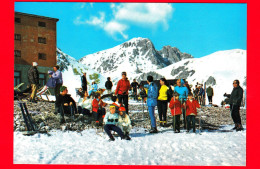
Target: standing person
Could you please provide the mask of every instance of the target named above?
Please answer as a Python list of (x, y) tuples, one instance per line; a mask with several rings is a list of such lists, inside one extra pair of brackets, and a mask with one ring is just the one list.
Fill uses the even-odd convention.
[(151, 128), (150, 133), (157, 133), (158, 131), (157, 132), (156, 121), (154, 112), (155, 110), (155, 106), (157, 106), (158, 89), (157, 85), (153, 82), (153, 77), (151, 76), (147, 76), (147, 81), (148, 85), (144, 85), (145, 88), (149, 88), (148, 89), (147, 104), (150, 117), (151, 121)]
[(96, 85), (95, 81), (93, 81), (91, 86), (91, 90), (89, 92), (89, 96), (93, 95), (94, 92), (97, 92), (98, 88), (97, 83)]
[(39, 83), (39, 73), (37, 67), (38, 66), (37, 62), (32, 62), (32, 65), (28, 71), (28, 78), (29, 84), (31, 87), (32, 91), (29, 101), (32, 102), (36, 103), (35, 97), (36, 95), (37, 90)]
[(53, 67), (54, 73), (53, 71), (52, 78), (54, 78), (56, 81), (56, 85), (54, 89), (56, 99), (57, 99), (57, 95), (58, 97), (60, 91), (60, 87), (61, 87), (63, 83), (62, 74), (59, 70), (59, 66), (57, 65)]
[(233, 120), (235, 124), (234, 130), (239, 131), (243, 130), (242, 124), (241, 121), (240, 112), (239, 112), (241, 104), (243, 97), (243, 90), (240, 86), (239, 84), (240, 84), (239, 80), (234, 80), (233, 83), (233, 89), (230, 98), (230, 105), (231, 115)]
[(203, 84), (201, 84), (199, 90), (199, 95), (198, 93), (199, 99), (199, 104), (201, 105), (205, 105), (204, 101), (205, 91), (203, 87)]
[(170, 89), (166, 86), (167, 84), (167, 82), (165, 78), (161, 78), (160, 80), (160, 84), (161, 86), (159, 90), (159, 92), (157, 104), (159, 116), (160, 122), (160, 126), (165, 127), (166, 127), (167, 121), (167, 104), (168, 106), (167, 98), (168, 100), (167, 91)]
[(179, 100), (179, 94), (177, 93), (175, 93), (170, 102), (169, 107), (171, 109), (171, 113), (173, 117), (173, 129), (174, 133), (180, 133), (180, 115), (182, 114), (181, 109), (182, 105), (180, 101)]
[(110, 94), (111, 92), (112, 86), (113, 88), (113, 83), (111, 82), (110, 77), (108, 77), (106, 82), (105, 85), (107, 92), (107, 94)]
[(214, 96), (214, 92), (212, 87), (210, 85), (206, 90), (206, 91), (208, 98), (209, 104), (212, 104), (212, 97)]
[(123, 132), (122, 131), (117, 125), (118, 125), (119, 117), (118, 113), (115, 113), (116, 109), (115, 111), (115, 107), (116, 106), (112, 105), (110, 107), (110, 112), (107, 112), (104, 118), (104, 122), (105, 124), (104, 129), (107, 134), (109, 137), (110, 138), (109, 141), (114, 141), (115, 139), (111, 133), (111, 131), (115, 131), (121, 138), (122, 139), (130, 139), (125, 137)]
[(124, 105), (126, 109), (126, 113), (128, 114), (128, 91), (130, 88), (130, 83), (127, 77), (125, 76), (127, 75), (126, 72), (122, 72), (122, 79), (119, 80), (117, 84), (116, 90), (115, 91), (115, 95), (119, 96), (118, 97), (118, 101), (119, 103)]
[(134, 96), (134, 100), (135, 100), (139, 99), (137, 97), (137, 89), (139, 85), (137, 81), (136, 83), (136, 79), (133, 79), (133, 83), (132, 81), (131, 85), (133, 92)]
[(87, 90), (87, 82), (86, 73), (84, 72), (82, 77), (81, 78), (81, 84), (83, 92), (84, 94)]
[(185, 104), (186, 110), (187, 110), (186, 114), (187, 118), (187, 132), (189, 132), (191, 126), (191, 122), (192, 124), (193, 131), (195, 134), (195, 118), (197, 115), (197, 108), (200, 108), (199, 102), (193, 99), (193, 96), (190, 92), (188, 95), (188, 98)]
[[(179, 95), (179, 100), (181, 103), (181, 104), (185, 103), (186, 99), (187, 101), (188, 92), (189, 92), (187, 88), (187, 87), (184, 86), (184, 80), (182, 79), (178, 79), (177, 81), (177, 85), (174, 89), (174, 92), (177, 92)], [(186, 112), (185, 108), (182, 108), (182, 112), (183, 118), (184, 129), (186, 129)]]

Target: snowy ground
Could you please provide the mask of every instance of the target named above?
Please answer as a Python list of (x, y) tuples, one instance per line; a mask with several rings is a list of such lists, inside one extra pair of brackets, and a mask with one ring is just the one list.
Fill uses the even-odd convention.
[[(214, 166), (246, 166), (246, 131), (238, 132), (202, 132), (202, 135), (192, 133), (188, 134), (184, 132), (175, 135), (169, 128), (164, 132), (156, 134), (146, 134), (143, 129), (133, 128), (130, 135), (132, 137), (132, 141), (121, 140), (117, 137), (115, 142), (109, 142), (107, 136), (102, 133), (97, 136), (95, 129), (86, 130), (81, 133), (69, 131), (64, 132), (60, 131), (51, 131), (49, 136), (42, 134), (37, 134), (33, 136), (25, 136), (18, 132), (14, 132), (14, 164), (91, 164), (124, 165), (191, 165)], [(227, 126), (222, 129), (229, 129), (233, 126)]]

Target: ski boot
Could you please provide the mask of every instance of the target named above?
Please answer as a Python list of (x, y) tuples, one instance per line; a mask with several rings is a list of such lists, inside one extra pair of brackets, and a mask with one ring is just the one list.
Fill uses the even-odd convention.
[(241, 124), (237, 124), (237, 126), (236, 131), (240, 131), (244, 130)]
[(157, 133), (158, 132), (156, 127), (152, 127), (150, 131), (148, 132), (151, 133)]
[(126, 140), (131, 140), (131, 138), (129, 136), (129, 132), (126, 132), (125, 137)]
[(110, 141), (115, 141), (115, 139), (112, 135), (109, 140)]
[(160, 121), (160, 126), (163, 127), (164, 126), (163, 121)]
[(238, 126), (238, 124), (235, 124), (235, 127), (232, 128), (232, 130), (237, 130)]

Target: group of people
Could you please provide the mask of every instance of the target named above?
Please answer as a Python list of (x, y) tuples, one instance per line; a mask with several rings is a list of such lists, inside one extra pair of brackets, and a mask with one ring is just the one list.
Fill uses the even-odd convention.
[[(112, 142), (114, 139), (111, 130), (115, 131), (123, 139), (130, 139), (129, 134), (131, 127), (131, 122), (129, 117), (128, 102), (129, 95), (128, 91), (132, 89), (135, 96), (134, 99), (137, 99), (137, 89), (141, 86), (134, 80), (130, 85), (126, 72), (122, 72), (122, 78), (118, 81), (114, 95), (111, 97), (113, 102), (109, 107), (109, 111), (108, 113), (104, 107), (108, 105), (101, 98), (101, 93), (98, 93), (98, 87), (96, 83), (92, 81), (91, 89), (87, 91), (87, 80), (85, 72), (81, 78), (81, 84), (84, 95), (78, 100), (78, 105), (68, 93), (67, 87), (63, 86), (62, 74), (59, 70), (59, 66), (53, 66), (53, 71), (48, 72), (50, 77), (50, 78), (46, 85), (54, 88), (56, 100), (55, 105), (55, 112), (60, 115), (60, 122), (64, 124), (65, 120), (64, 115), (67, 114), (71, 115), (78, 114), (93, 116), (98, 127), (104, 123), (104, 129)], [(177, 85), (173, 88), (167, 84), (167, 80), (164, 78), (160, 78), (160, 84), (158, 87), (154, 82), (152, 76), (148, 76), (147, 79), (148, 84), (143, 86), (146, 90), (147, 97), (146, 101), (151, 122), (151, 128), (150, 133), (158, 133), (156, 122), (155, 113), (155, 107), (157, 106), (159, 117), (159, 125), (163, 127), (167, 127), (167, 110), (169, 106), (173, 118), (172, 123), (174, 133), (180, 133), (180, 117), (182, 116), (184, 126), (182, 127), (189, 132), (191, 128), (194, 133), (195, 131), (195, 118), (197, 114), (197, 110), (203, 102), (204, 90), (202, 85), (197, 85), (192, 94), (189, 84), (182, 79), (177, 79)], [(243, 130), (239, 110), (243, 96), (243, 90), (239, 85), (239, 81), (235, 80), (233, 84), (234, 88), (231, 94), (230, 103), (231, 115), (235, 124), (234, 130)], [(37, 63), (33, 61), (33, 65), (28, 74), (29, 81), (32, 89), (32, 93), (29, 101), (35, 102), (35, 95), (39, 81), (39, 76), (37, 68)], [(105, 86), (108, 93), (110, 95), (113, 85), (109, 76)], [(212, 104), (213, 89), (209, 86), (206, 91), (208, 95), (209, 103)], [(119, 103), (115, 103), (117, 99)]]

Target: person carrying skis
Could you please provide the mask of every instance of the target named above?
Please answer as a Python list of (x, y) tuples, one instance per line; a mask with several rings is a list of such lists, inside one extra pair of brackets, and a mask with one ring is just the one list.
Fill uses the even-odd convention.
[(181, 110), (182, 106), (181, 102), (179, 100), (179, 95), (178, 93), (174, 93), (174, 95), (171, 100), (169, 106), (170, 110), (171, 108), (171, 113), (173, 117), (173, 129), (174, 133), (180, 133), (180, 115), (182, 114)]
[(84, 94), (86, 90), (87, 92), (87, 82), (86, 73), (85, 71), (81, 77), (81, 84), (83, 92)]
[(132, 127), (131, 125), (131, 121), (129, 117), (126, 113), (126, 111), (124, 107), (120, 107), (119, 110), (119, 126), (123, 132), (127, 140), (130, 140), (131, 138), (129, 136), (130, 131)]
[(153, 82), (153, 77), (151, 76), (147, 76), (147, 81), (148, 85), (144, 85), (145, 88), (148, 88), (147, 104), (150, 118), (151, 120), (151, 130), (148, 132), (153, 133), (157, 133), (156, 120), (154, 110), (155, 112), (155, 106), (157, 106), (158, 89), (157, 85)]
[[(177, 82), (177, 86), (175, 86), (174, 90), (175, 94), (177, 92), (179, 95), (179, 100), (181, 103), (182, 106), (183, 104), (187, 100), (188, 92), (189, 94), (187, 87), (184, 86), (184, 80), (182, 79), (178, 79)], [(183, 119), (184, 129), (186, 129), (186, 111), (184, 107), (183, 106), (182, 111)]]
[(133, 91), (134, 99), (134, 100), (138, 100), (137, 93), (137, 89), (139, 85), (137, 81), (136, 83), (136, 79), (133, 79), (133, 82), (131, 83), (131, 87)]
[(188, 96), (188, 98), (184, 105), (186, 109), (187, 123), (187, 131), (188, 133), (191, 127), (191, 122), (192, 124), (193, 131), (195, 134), (195, 118), (197, 115), (197, 108), (200, 108), (200, 106), (197, 100), (193, 99), (193, 97), (192, 93), (189, 93)]
[(98, 88), (97, 83), (96, 85), (95, 81), (93, 81), (91, 86), (91, 90), (89, 92), (89, 96), (92, 96), (93, 94), (93, 93), (97, 92)]
[(110, 94), (111, 92), (112, 86), (113, 88), (113, 83), (111, 82), (110, 77), (108, 77), (106, 82), (105, 85), (107, 92), (107, 94)]
[(206, 91), (208, 98), (209, 104), (212, 104), (212, 98), (214, 94), (213, 88), (210, 86), (206, 89)]
[(30, 102), (32, 102), (36, 103), (35, 97), (36, 95), (37, 89), (39, 85), (39, 73), (37, 67), (38, 66), (37, 62), (33, 62), (32, 65), (28, 71), (28, 77), (29, 85), (30, 85), (32, 90), (31, 95), (29, 99)]
[(64, 116), (65, 114), (69, 115), (73, 115), (78, 113), (77, 112), (76, 104), (73, 98), (68, 93), (67, 87), (65, 86), (61, 86), (60, 89), (60, 93), (57, 97), (57, 99), (55, 103), (56, 106), (59, 114), (60, 114), (60, 123), (64, 123), (65, 121)]
[(241, 104), (243, 97), (243, 90), (240, 86), (239, 84), (240, 84), (239, 80), (234, 80), (233, 83), (233, 89), (231, 93), (230, 100), (230, 105), (231, 117), (232, 117), (234, 124), (235, 122), (235, 128), (234, 126), (233, 130), (239, 131), (243, 130), (243, 127), (241, 121), (240, 112), (239, 114)]
[(119, 80), (117, 84), (116, 90), (115, 91), (115, 95), (119, 96), (118, 97), (118, 101), (119, 103), (124, 105), (126, 109), (126, 113), (128, 114), (128, 91), (130, 88), (130, 83), (127, 77), (125, 76), (127, 75), (126, 72), (122, 72), (122, 79)]
[(122, 139), (130, 139), (126, 137), (125, 138), (124, 134), (121, 129), (117, 126), (119, 118), (119, 116), (116, 112), (115, 114), (115, 107), (116, 106), (112, 105), (110, 107), (110, 112), (107, 112), (104, 118), (104, 122), (105, 124), (104, 129), (107, 134), (109, 137), (110, 138), (109, 141), (114, 141), (115, 139), (111, 133), (111, 131), (115, 131), (121, 138)]
[(96, 123), (96, 127), (100, 126), (102, 124), (101, 122), (102, 120), (100, 119), (104, 118), (104, 117), (106, 113), (106, 112), (105, 108), (102, 107), (104, 107), (108, 104), (104, 102), (103, 102), (99, 93), (96, 93), (94, 96), (94, 98), (92, 102), (92, 112)]

